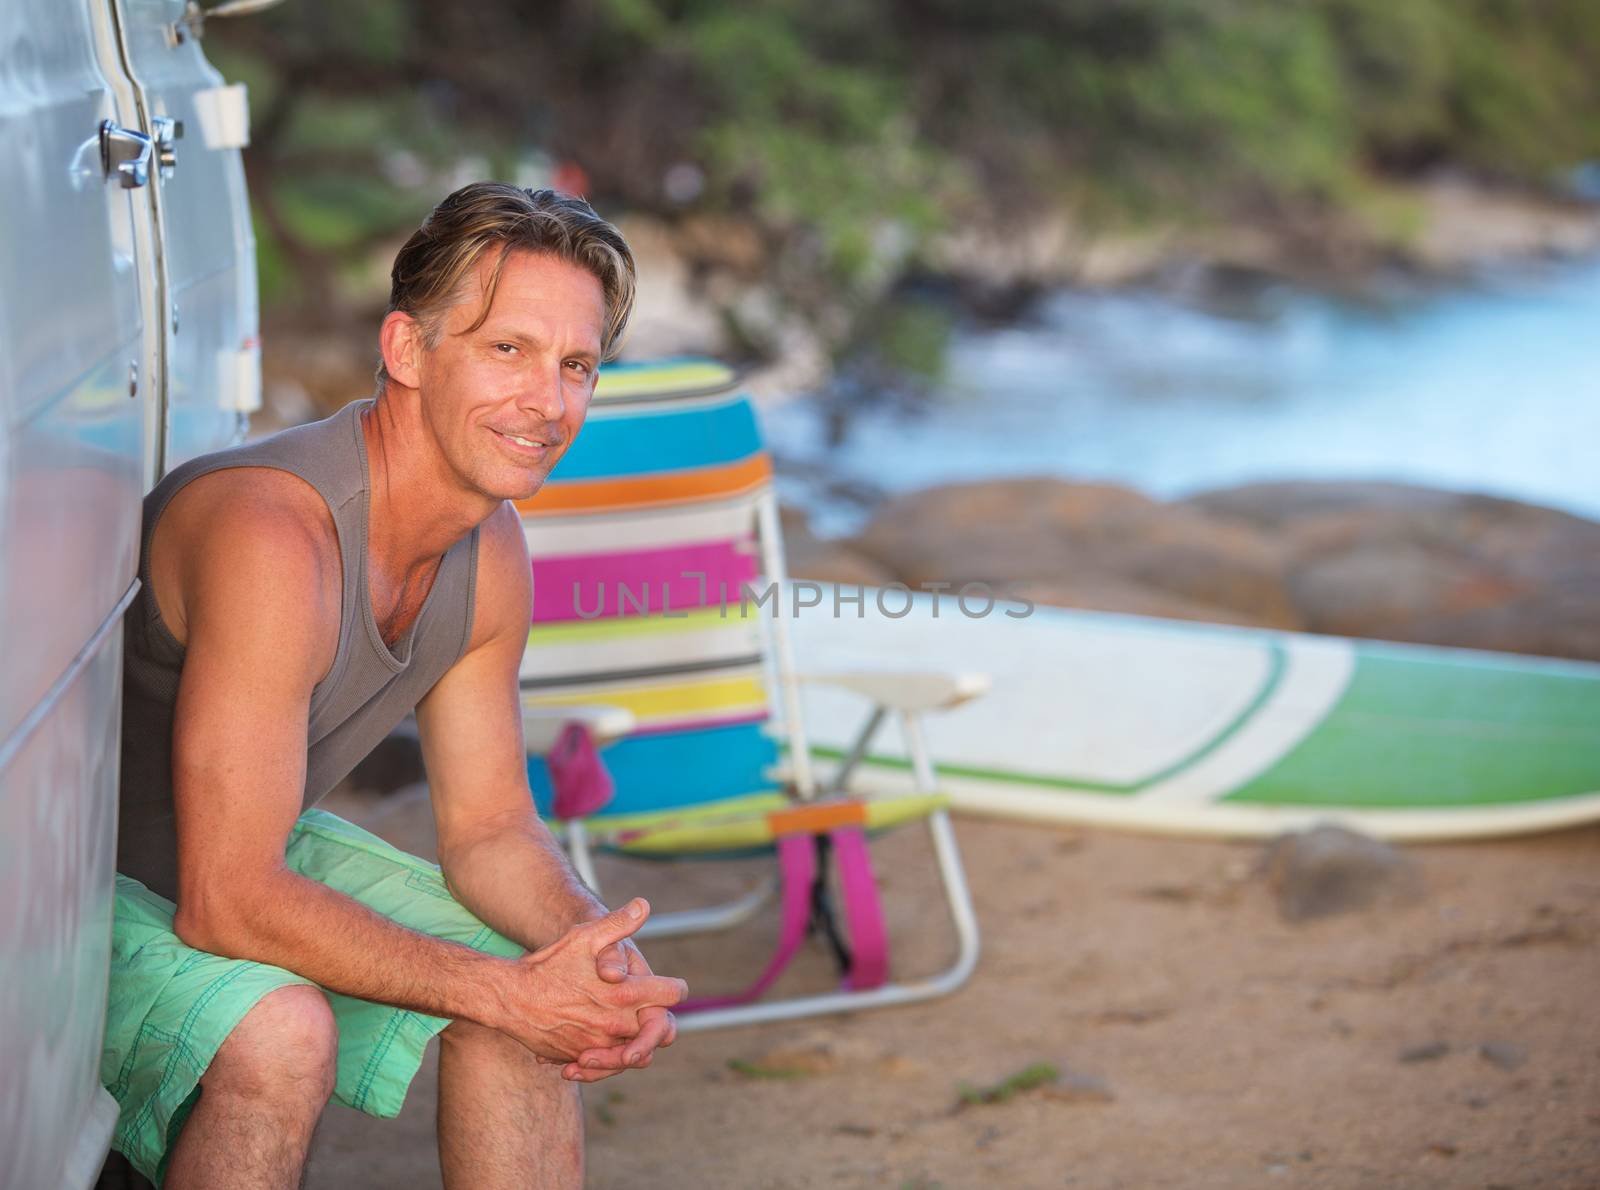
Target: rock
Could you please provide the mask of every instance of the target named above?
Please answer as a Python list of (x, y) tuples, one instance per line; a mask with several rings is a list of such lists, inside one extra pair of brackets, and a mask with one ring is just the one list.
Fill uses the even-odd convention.
[(1419, 186), (1414, 193), (1427, 213), (1416, 234), (1406, 246), (1406, 254), (1416, 266), (1437, 273), (1463, 273), (1497, 262), (1515, 262), (1542, 255), (1573, 256), (1600, 249), (1600, 223), (1591, 204), (1558, 201), (1509, 189), (1499, 190), (1459, 178), (1439, 177)]
[(797, 577), (872, 585), (984, 582), (1000, 597), (1029, 599), (1034, 603), (1191, 620), (1600, 660), (1600, 524), (1558, 511), (1489, 496), (1389, 483), (1308, 482), (1252, 484), (1164, 504), (1125, 487), (1040, 477), (948, 485), (899, 496), (885, 502), (858, 538), (841, 542), (816, 540), (799, 514), (785, 514), (792, 570)]
[(1184, 502), (1210, 515), (1244, 522), (1275, 538), (1288, 559), (1288, 589), (1296, 612), (1311, 631), (1600, 660), (1600, 603), (1592, 595), (1600, 586), (1600, 523), (1555, 510), (1489, 496), (1383, 483), (1275, 483), (1250, 485), (1201, 495)]
[(1476, 613), (1530, 593), (1526, 586), (1470, 560), (1408, 542), (1391, 543), (1363, 543), (1333, 555), (1314, 560), (1297, 569), (1288, 581), (1294, 603), (1307, 626), (1318, 632), (1410, 640), (1426, 634), (1425, 624)]
[(785, 506), (780, 512), (787, 565), (790, 577), (850, 585), (882, 586), (894, 581), (894, 574), (877, 561), (852, 549), (842, 542), (819, 539), (811, 532), (806, 514), (801, 510)]
[(1165, 227), (1131, 233), (1111, 233), (1086, 227), (1065, 211), (1053, 210), (1018, 218), (1009, 212), (1005, 219), (992, 224), (963, 220), (929, 244), (929, 256), (936, 269), (958, 277), (979, 290), (1034, 289), (1064, 284), (1103, 286), (1125, 284), (1154, 273), (1174, 250), (1175, 232)]
[(1478, 1052), (1482, 1059), (1502, 1070), (1509, 1071), (1516, 1070), (1525, 1064), (1529, 1058), (1526, 1048), (1511, 1042), (1499, 1041), (1490, 1041), (1480, 1045)]
[(908, 584), (930, 581), (1005, 581), (1056, 576), (1072, 572), (1064, 551), (1076, 543), (1107, 538), (1134, 515), (1154, 507), (1154, 501), (1130, 489), (1109, 485), (1069, 483), (1051, 478), (1022, 478), (935, 487), (896, 497), (885, 503), (851, 547), (878, 560)]
[(1385, 905), (1399, 905), (1415, 900), (1421, 895), (1421, 878), (1414, 861), (1393, 846), (1338, 826), (1325, 824), (1280, 836), (1268, 844), (1262, 865), (1283, 919), (1294, 922)]
[(1450, 1046), (1445, 1041), (1434, 1041), (1427, 1043), (1410, 1047), (1401, 1051), (1397, 1056), (1399, 1062), (1409, 1064), (1436, 1060), (1445, 1056), (1450, 1052)]
[(1288, 558), (1277, 544), (1250, 525), (1207, 516), (1176, 505), (1160, 505), (1122, 525), (1114, 539), (1101, 543), (1089, 560), (1096, 568), (1192, 600), (1223, 607), (1268, 627), (1294, 628), (1299, 621), (1286, 584)]
[(661, 221), (643, 216), (625, 218), (620, 225), (638, 264), (635, 308), (629, 323), (627, 342), (629, 355), (640, 358), (689, 353), (723, 354), (728, 345), (721, 313), (699, 284), (679, 233)]
[(1312, 517), (1352, 513), (1374, 513), (1448, 508), (1458, 498), (1458, 494), (1400, 483), (1331, 481), (1285, 481), (1256, 483), (1201, 493), (1181, 502), (1210, 514), (1249, 522), (1266, 529), (1281, 529)]
[(1172, 610), (1193, 618), (1293, 627), (1297, 622), (1285, 581), (1284, 552), (1254, 526), (1207, 515), (1195, 509), (1159, 503), (1127, 488), (1037, 477), (943, 486), (891, 499), (849, 546), (876, 560), (907, 584), (980, 581), (992, 584), (1026, 584), (1098, 606), (1102, 597), (1071, 592), (1137, 591), (1136, 601), (1146, 610), (1170, 597)]

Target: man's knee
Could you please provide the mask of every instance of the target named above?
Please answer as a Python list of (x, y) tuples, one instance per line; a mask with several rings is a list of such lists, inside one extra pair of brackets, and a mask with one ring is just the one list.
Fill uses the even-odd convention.
[(535, 1056), (512, 1037), (498, 1030), (469, 1021), (457, 1019), (451, 1022), (440, 1034), (441, 1045), (447, 1049), (491, 1056), (498, 1055), (505, 1058), (536, 1064)]
[(470, 1021), (455, 1020), (440, 1033), (442, 1050), (456, 1055), (451, 1061), (464, 1061), (470, 1064), (487, 1063), (497, 1068), (521, 1071), (539, 1083), (550, 1082), (561, 1084), (560, 1065), (540, 1062), (534, 1054), (509, 1034)]
[(317, 988), (299, 985), (279, 989), (262, 998), (246, 1015), (224, 1041), (202, 1081), (207, 1090), (301, 1101), (321, 1107), (332, 1093), (337, 1071), (338, 1028), (325, 995)]

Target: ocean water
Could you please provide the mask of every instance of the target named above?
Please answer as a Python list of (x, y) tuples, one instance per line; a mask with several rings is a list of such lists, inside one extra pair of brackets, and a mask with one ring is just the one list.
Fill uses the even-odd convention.
[(774, 407), (764, 416), (779, 460), (783, 498), (807, 508), (821, 533), (850, 533), (867, 517), (871, 493), (890, 494), (935, 484), (1004, 476), (1047, 475), (1125, 484), (1164, 498), (1248, 482), (1287, 479), (1383, 479), (1507, 496), (1600, 518), (1600, 261), (1503, 271), (1460, 288), (1413, 295), (1381, 306), (1357, 305), (1287, 288), (1263, 290), (1227, 311), (1156, 292), (1061, 292), (1049, 297), (1025, 324), (957, 333), (950, 345), (943, 384), (926, 399), (869, 401), (830, 414), (825, 401), (801, 398)]

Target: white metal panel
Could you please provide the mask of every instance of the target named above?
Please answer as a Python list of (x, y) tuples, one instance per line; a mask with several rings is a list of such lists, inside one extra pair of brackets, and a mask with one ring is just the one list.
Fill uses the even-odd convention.
[(148, 373), (139, 274), (150, 266), (140, 250), (140, 220), (149, 221), (143, 193), (103, 180), (97, 128), (107, 118), (128, 124), (136, 115), (119, 107), (113, 84), (97, 57), (94, 13), (88, 0), (23, 0), (0, 7), (0, 157), (7, 163), (7, 184), (0, 188), (0, 457), (0, 652), (5, 676), (0, 683), (0, 743), (60, 675), (133, 579), (136, 562), (143, 452), (141, 399), (130, 398), (131, 373)]
[(95, 1174), (110, 1137), (100, 1089), (100, 1061), (110, 956), (120, 713), (121, 609), (118, 605), (71, 669), (0, 750), (0, 1016), (0, 1188), (65, 1187), (81, 1190)]

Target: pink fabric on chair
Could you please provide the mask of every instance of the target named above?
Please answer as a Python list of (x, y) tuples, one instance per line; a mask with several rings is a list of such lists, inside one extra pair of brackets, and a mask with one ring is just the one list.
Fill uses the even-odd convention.
[(743, 585), (756, 577), (756, 560), (752, 553), (732, 541), (694, 544), (610, 553), (536, 558), (532, 564), (534, 583), (533, 623), (610, 618), (625, 614), (677, 614), (726, 602), (739, 606)]
[(683, 1013), (748, 1004), (759, 998), (787, 967), (804, 940), (811, 913), (811, 890), (817, 867), (815, 840), (810, 834), (796, 833), (780, 836), (776, 841), (782, 884), (782, 924), (778, 946), (767, 967), (752, 985), (740, 992), (724, 996), (692, 998), (681, 1003), (676, 1011)]
[(614, 782), (598, 752), (588, 727), (573, 721), (564, 727), (546, 760), (553, 790), (553, 814), (559, 820), (564, 821), (586, 817), (597, 812), (610, 802), (615, 792)]
[[(842, 827), (828, 833), (838, 867), (851, 953), (851, 964), (842, 984), (846, 990), (867, 990), (881, 986), (887, 979), (888, 940), (865, 832), (859, 827)], [(812, 890), (818, 869), (816, 837), (809, 832), (799, 831), (778, 836), (776, 842), (782, 882), (782, 924), (777, 949), (762, 974), (744, 990), (724, 996), (692, 998), (677, 1008), (684, 1013), (749, 1004), (760, 998), (789, 965), (805, 938), (812, 913)]]
[(864, 831), (859, 827), (842, 827), (830, 832), (833, 853), (840, 877), (852, 962), (842, 985), (848, 990), (867, 990), (881, 986), (887, 978), (888, 962), (888, 939), (880, 900)]

